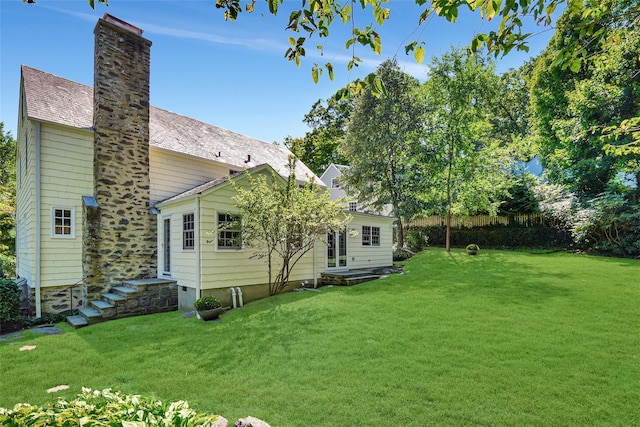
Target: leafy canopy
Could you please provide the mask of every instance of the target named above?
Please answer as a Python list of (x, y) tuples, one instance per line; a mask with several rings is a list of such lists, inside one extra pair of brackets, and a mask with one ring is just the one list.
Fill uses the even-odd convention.
[(370, 92), (363, 92), (357, 97), (345, 137), (339, 147), (339, 151), (348, 161), (350, 168), (344, 172), (344, 186), (348, 193), (361, 203), (371, 206), (373, 210), (380, 211), (387, 204), (392, 206), (394, 215), (398, 218), (398, 247), (403, 247), (402, 222), (420, 210), (419, 203), (416, 195), (420, 190), (420, 165), (416, 164), (415, 160), (420, 149), (423, 128), (424, 104), (418, 95), (419, 82), (414, 78), (401, 71), (395, 61), (388, 60), (382, 63), (375, 74), (386, 83), (387, 96), (377, 97)]
[(242, 237), (244, 245), (253, 249), (253, 256), (266, 259), (267, 264), (270, 295), (274, 295), (284, 290), (289, 284), (290, 274), (296, 265), (330, 229), (337, 230), (343, 228), (350, 218), (344, 211), (340, 201), (329, 199), (329, 193), (313, 183), (299, 186), (295, 173), (295, 159), (289, 158), (289, 177), (285, 180), (274, 171), (270, 174), (245, 172), (246, 180), (231, 180), (232, 184), (237, 193), (233, 198), (242, 217)]
[[(497, 30), (477, 34), (470, 40), (469, 51), (475, 52), (483, 48), (496, 56), (504, 55), (513, 50), (528, 51), (528, 42), (534, 34), (525, 30), (532, 24), (546, 26), (557, 25), (559, 29), (570, 28), (579, 33), (580, 37), (569, 41), (558, 54), (555, 60), (564, 69), (578, 70), (583, 62), (588, 59), (587, 46), (598, 43), (606, 34), (606, 29), (612, 25), (623, 26), (638, 22), (640, 18), (640, 6), (634, 0), (426, 0), (413, 0), (421, 9), (411, 24), (418, 27), (427, 25), (429, 16), (441, 17), (451, 22), (456, 22), (462, 8), (466, 9), (487, 21), (500, 20)], [(349, 71), (363, 61), (356, 53), (355, 46), (362, 46), (380, 55), (382, 47), (382, 39), (375, 25), (380, 26), (392, 18), (391, 10), (387, 6), (388, 0), (301, 0), (298, 7), (293, 7), (289, 14), (286, 29), (291, 34), (288, 38), (289, 46), (284, 56), (298, 65), (304, 56), (311, 39), (329, 38), (331, 26), (337, 23), (351, 27), (351, 33), (344, 42), (344, 48), (352, 53), (347, 65)], [(216, 8), (222, 9), (224, 19), (235, 21), (243, 11), (250, 13), (255, 12), (256, 0), (216, 0)], [(407, 54), (412, 53), (417, 62), (422, 62), (425, 56), (424, 41), (410, 38), (404, 48)], [(316, 82), (325, 70), (332, 80), (334, 76), (334, 67), (330, 61), (323, 64), (315, 63), (312, 68), (312, 78)], [(265, 0), (270, 14), (277, 15), (285, 0)], [(554, 13), (564, 8), (571, 19), (561, 23), (554, 23)], [(368, 82), (375, 91), (380, 92), (381, 84), (370, 76)], [(315, 48), (323, 53), (323, 45), (318, 43)], [(362, 87), (363, 82), (354, 82), (355, 88)], [(88, 0), (90, 6), (95, 9), (95, 0)], [(364, 26), (356, 25), (356, 17), (358, 22), (369, 23)], [(98, 0), (99, 4), (109, 0)], [(371, 21), (360, 14), (371, 17)], [(36, 0), (22, 0), (32, 2)]]
[(13, 277), (15, 265), (15, 221), (14, 217), (16, 206), (16, 142), (10, 132), (4, 132), (4, 123), (0, 121), (0, 236), (0, 278), (5, 277)]

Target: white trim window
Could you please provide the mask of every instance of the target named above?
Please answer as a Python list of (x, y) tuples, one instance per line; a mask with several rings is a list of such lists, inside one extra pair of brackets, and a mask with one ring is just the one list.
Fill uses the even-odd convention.
[(340, 188), (340, 184), (339, 177), (333, 177), (331, 181), (331, 187), (334, 188), (338, 189)]
[(349, 204), (349, 211), (352, 212), (357, 212), (357, 202), (353, 201), (350, 201)]
[(51, 212), (51, 229), (52, 237), (57, 238), (75, 238), (75, 209), (58, 207), (52, 207)]
[(228, 213), (218, 213), (217, 217), (218, 223), (217, 250), (242, 250), (242, 236), (241, 217), (242, 216)]
[(363, 224), (362, 229), (362, 246), (380, 246), (380, 227), (364, 226)]
[(187, 213), (183, 215), (183, 250), (195, 250), (195, 217), (194, 213)]

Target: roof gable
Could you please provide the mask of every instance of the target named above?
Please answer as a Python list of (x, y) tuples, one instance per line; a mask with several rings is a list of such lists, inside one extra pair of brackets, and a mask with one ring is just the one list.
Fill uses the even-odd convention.
[[(288, 158), (292, 153), (286, 148), (271, 144), (178, 114), (151, 106), (149, 120), (150, 146), (219, 162), (240, 170), (267, 163), (283, 176), (288, 176), (287, 166)], [(22, 70), (22, 83), (25, 96), (27, 116), (32, 119), (83, 129), (91, 129), (93, 125), (93, 88), (23, 65)], [(299, 177), (304, 177), (308, 180), (318, 178), (308, 167), (298, 160), (296, 168)]]
[[(244, 179), (247, 177), (247, 173), (252, 174), (260, 173), (265, 171), (270, 172), (276, 172), (269, 164), (263, 164), (230, 177), (228, 176), (215, 179), (204, 183), (184, 192), (171, 197), (162, 201), (158, 202), (155, 206), (159, 207), (168, 205), (191, 198), (196, 196), (209, 194), (218, 190), (231, 180), (236, 181)], [(274, 174), (284, 182), (284, 179), (279, 173)]]

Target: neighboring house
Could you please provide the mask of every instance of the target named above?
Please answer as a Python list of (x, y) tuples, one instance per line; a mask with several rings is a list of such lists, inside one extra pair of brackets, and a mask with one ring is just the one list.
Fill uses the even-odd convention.
[[(219, 234), (212, 233), (221, 222), (232, 220), (237, 213), (232, 200), (233, 192), (228, 179), (243, 180), (245, 168), (259, 174), (273, 170), (286, 177), (289, 150), (161, 109), (149, 106), (150, 42), (141, 36), (143, 31), (105, 13), (95, 27), (94, 88), (90, 87), (25, 66), (21, 69), (20, 108), (17, 141), (17, 177), (16, 244), (18, 276), (27, 282), (37, 316), (75, 308), (103, 295), (126, 280), (159, 278), (174, 281), (180, 308), (190, 309), (197, 296), (213, 293), (227, 303), (231, 300), (229, 288), (241, 287), (246, 301), (266, 296), (267, 268), (261, 260), (251, 259), (240, 243), (241, 230), (229, 230)], [(304, 280), (315, 280), (335, 263), (326, 259), (327, 250), (323, 247), (306, 256), (291, 275), (295, 285)], [(348, 267), (392, 265), (390, 257), (356, 255)], [(305, 165), (299, 161), (296, 170), (302, 180), (318, 179)], [(381, 243), (389, 244), (391, 237), (381, 232)]]
[(333, 270), (360, 269), (375, 266), (391, 266), (393, 262), (393, 224), (396, 219), (390, 215), (391, 209), (385, 205), (381, 212), (376, 212), (360, 203), (341, 187), (341, 176), (347, 170), (349, 166), (330, 164), (319, 179), (330, 189), (330, 196), (332, 200), (343, 199), (352, 219), (346, 230), (342, 232), (330, 233), (327, 238), (327, 267), (329, 271)]

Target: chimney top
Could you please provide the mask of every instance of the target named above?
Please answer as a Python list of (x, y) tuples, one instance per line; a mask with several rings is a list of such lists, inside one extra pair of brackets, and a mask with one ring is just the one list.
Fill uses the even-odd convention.
[(126, 22), (107, 13), (104, 13), (103, 20), (110, 23), (115, 25), (136, 35), (141, 36), (143, 32), (143, 30), (132, 25)]

